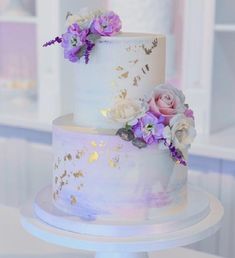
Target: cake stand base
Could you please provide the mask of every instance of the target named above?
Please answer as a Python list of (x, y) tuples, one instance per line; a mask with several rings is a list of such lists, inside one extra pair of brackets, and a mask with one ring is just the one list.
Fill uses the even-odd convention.
[[(33, 208), (33, 201), (21, 209), (21, 222), (24, 228), (32, 235), (50, 243), (79, 250), (96, 251), (96, 258), (148, 258), (148, 252), (172, 248), (176, 247), (188, 245), (201, 240), (215, 233), (220, 227), (223, 215), (223, 208), (219, 201), (213, 196), (207, 193), (206, 193), (209, 203), (209, 214), (198, 222), (180, 229), (169, 232), (162, 233), (158, 231), (149, 233), (138, 234), (123, 237), (119, 236), (112, 237), (110, 236), (101, 236), (75, 233), (53, 227), (40, 220), (35, 214)], [(195, 194), (200, 193), (199, 189)]]

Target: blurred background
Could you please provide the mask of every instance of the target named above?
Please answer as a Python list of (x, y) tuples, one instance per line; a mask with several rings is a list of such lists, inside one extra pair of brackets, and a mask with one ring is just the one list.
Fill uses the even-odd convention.
[(183, 90), (190, 105), (195, 113), (198, 136), (190, 151), (189, 174), (189, 181), (193, 184), (199, 186), (212, 193), (223, 203), (225, 210), (225, 215), (221, 231), (213, 236), (189, 247), (205, 252), (231, 258), (235, 257), (235, 152), (235, 0), (229, 0), (141, 0), (52, 0), (48, 1), (30, 0), (0, 0), (0, 205), (10, 206), (18, 209), (29, 197), (34, 195), (39, 189), (50, 182), (52, 172), (51, 121), (57, 116), (72, 112), (73, 78), (71, 64), (63, 59), (63, 53), (59, 47), (50, 48), (47, 52), (42, 47), (43, 43), (54, 36), (60, 35), (65, 29), (65, 16), (67, 11), (76, 12), (82, 7), (101, 8), (107, 8), (116, 12), (120, 15), (123, 23), (123, 31), (128, 31), (162, 33), (167, 36), (167, 80)]

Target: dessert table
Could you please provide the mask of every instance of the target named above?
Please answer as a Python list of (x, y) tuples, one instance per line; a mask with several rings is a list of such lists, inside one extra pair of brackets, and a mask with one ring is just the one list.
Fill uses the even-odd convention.
[[(91, 258), (95, 256), (92, 252), (80, 251), (67, 248), (47, 243), (36, 238), (26, 232), (23, 228), (20, 223), (20, 213), (18, 209), (10, 207), (0, 206), (0, 258), (67, 258), (79, 258), (77, 257), (86, 258)], [(205, 253), (201, 253), (196, 251), (185, 248), (175, 248), (173, 249), (149, 253), (150, 258), (158, 258), (156, 257), (167, 258), (177, 257), (184, 258), (221, 258), (221, 257), (210, 255)]]

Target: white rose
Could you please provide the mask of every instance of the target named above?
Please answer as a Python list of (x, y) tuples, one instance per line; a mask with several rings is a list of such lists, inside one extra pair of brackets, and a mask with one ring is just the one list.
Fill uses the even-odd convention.
[(87, 8), (83, 8), (76, 14), (74, 14), (68, 15), (67, 20), (67, 25), (69, 26), (75, 23), (76, 23), (82, 28), (88, 28), (91, 24), (94, 18), (104, 13), (100, 10), (91, 10)]
[(126, 98), (124, 99), (117, 100), (113, 108), (111, 108), (108, 112), (107, 117), (112, 120), (116, 122), (124, 123), (131, 122), (131, 121), (136, 119), (141, 116), (147, 111), (148, 107), (147, 103), (141, 102), (142, 101), (137, 101)]
[(177, 148), (182, 149), (186, 148), (187, 146), (191, 144), (194, 139), (196, 135), (195, 124), (194, 126), (194, 121), (191, 117), (187, 117), (183, 114), (179, 114), (175, 116), (170, 120), (171, 136), (173, 145)]

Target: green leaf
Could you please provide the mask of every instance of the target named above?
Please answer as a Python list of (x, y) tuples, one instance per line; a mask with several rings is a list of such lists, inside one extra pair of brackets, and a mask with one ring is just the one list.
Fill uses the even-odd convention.
[(93, 43), (94, 43), (102, 36), (95, 34), (89, 34), (87, 37), (87, 39)]

